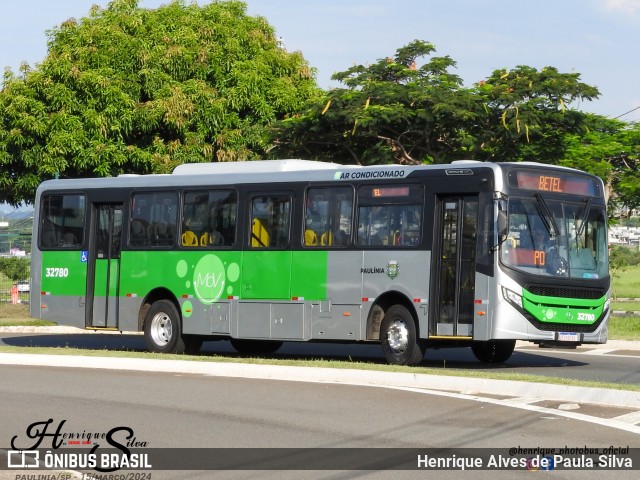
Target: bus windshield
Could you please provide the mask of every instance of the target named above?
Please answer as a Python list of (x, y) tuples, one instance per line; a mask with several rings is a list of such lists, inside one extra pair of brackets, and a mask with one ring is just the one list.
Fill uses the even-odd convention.
[(503, 264), (514, 269), (533, 274), (547, 276), (592, 279), (602, 278), (608, 275), (607, 264), (607, 248), (606, 217), (604, 208), (593, 206), (589, 196), (581, 200), (570, 201), (551, 199), (538, 194), (529, 197), (511, 197), (508, 201), (508, 230), (506, 239), (501, 246), (501, 259)]

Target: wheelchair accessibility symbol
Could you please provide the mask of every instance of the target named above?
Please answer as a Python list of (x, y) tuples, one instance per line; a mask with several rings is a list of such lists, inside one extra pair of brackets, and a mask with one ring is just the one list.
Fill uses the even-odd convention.
[(85, 263), (88, 262), (88, 251), (81, 251), (81, 255), (80, 258), (81, 262)]

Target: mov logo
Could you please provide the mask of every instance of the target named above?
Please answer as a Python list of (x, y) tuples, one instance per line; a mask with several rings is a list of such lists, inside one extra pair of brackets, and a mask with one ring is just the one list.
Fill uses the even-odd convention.
[(223, 294), (226, 281), (226, 276), (225, 267), (222, 261), (214, 254), (203, 256), (197, 264), (194, 270), (193, 282), (196, 296), (204, 303), (215, 303)]

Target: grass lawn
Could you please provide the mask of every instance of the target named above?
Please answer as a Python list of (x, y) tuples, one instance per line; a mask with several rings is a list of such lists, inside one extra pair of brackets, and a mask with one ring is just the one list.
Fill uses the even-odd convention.
[(612, 279), (612, 296), (614, 299), (619, 298), (640, 298), (640, 266), (636, 266), (632, 267), (629, 267), (620, 272), (614, 272)]
[(640, 316), (629, 316), (623, 317), (615, 316), (611, 316), (609, 324), (609, 340), (619, 340), (640, 341)]

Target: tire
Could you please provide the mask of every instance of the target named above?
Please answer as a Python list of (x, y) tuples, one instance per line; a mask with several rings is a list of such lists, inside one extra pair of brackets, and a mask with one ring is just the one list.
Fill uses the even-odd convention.
[(175, 306), (171, 301), (165, 300), (160, 300), (153, 303), (147, 313), (145, 318), (144, 329), (144, 335), (146, 344), (149, 351), (157, 353), (169, 353), (180, 354), (185, 352), (185, 343), (182, 337), (180, 316)]
[(480, 361), (489, 364), (498, 364), (503, 363), (510, 358), (515, 348), (515, 340), (493, 340), (484, 342), (478, 341), (472, 343), (471, 348), (474, 355)]
[(381, 323), (380, 334), (381, 345), (387, 362), (391, 364), (416, 366), (422, 362), (425, 351), (425, 343), (420, 341), (419, 342), (415, 320), (407, 308), (401, 305), (394, 305), (387, 310)]
[(242, 354), (247, 354), (262, 355), (271, 354), (277, 351), (282, 346), (283, 342), (271, 340), (265, 340), (243, 339), (231, 338), (230, 342), (233, 348), (238, 352)]

